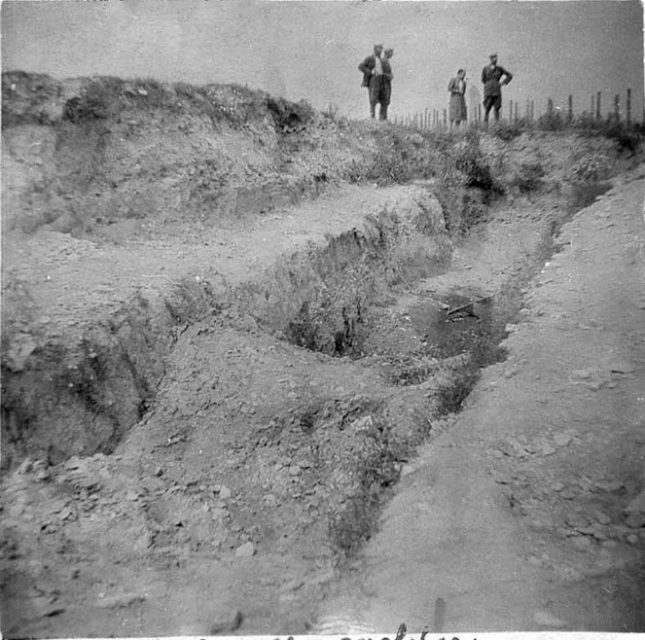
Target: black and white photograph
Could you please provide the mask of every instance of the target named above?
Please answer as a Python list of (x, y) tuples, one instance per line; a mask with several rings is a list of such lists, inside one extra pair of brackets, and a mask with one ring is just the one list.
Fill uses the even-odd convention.
[(8, 639), (260, 636), (267, 640), (491, 640), (506, 631), (526, 640), (559, 636), (607, 638), (645, 630), (645, 139), (643, 4), (639, 0), (4, 0), (1, 4), (1, 335), (0, 632)]

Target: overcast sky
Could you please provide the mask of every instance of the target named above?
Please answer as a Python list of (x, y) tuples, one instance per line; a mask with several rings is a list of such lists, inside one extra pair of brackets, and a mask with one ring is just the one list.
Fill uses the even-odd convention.
[(400, 2), (339, 0), (323, 2), (296, 1), (192, 0), (131, 0), (38, 2), (27, 0), (5, 0), (2, 5), (2, 69), (46, 72), (58, 78), (105, 74), (197, 83), (238, 82), (296, 100), (304, 98), (320, 109), (333, 102), (345, 114), (356, 118), (367, 115), (367, 98), (357, 66), (378, 41), (395, 48), (392, 114), (447, 107), (447, 83), (459, 67), (466, 67), (470, 83), (469, 102), (479, 97), (481, 69), (491, 52), (499, 53), (499, 62), (516, 76), (504, 93), (505, 106), (512, 99), (520, 102), (522, 112), (527, 99), (536, 100), (536, 110), (542, 111), (548, 97), (565, 106), (568, 94), (574, 94), (576, 110), (589, 109), (591, 93), (603, 91), (603, 110), (613, 104), (614, 95), (633, 88), (633, 115), (643, 118), (643, 9), (637, 0), (601, 0), (537, 2), (439, 1)]

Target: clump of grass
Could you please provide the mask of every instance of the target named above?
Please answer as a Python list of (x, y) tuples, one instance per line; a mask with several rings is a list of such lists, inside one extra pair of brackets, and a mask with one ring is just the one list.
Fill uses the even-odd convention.
[(573, 183), (567, 205), (568, 211), (574, 213), (592, 204), (596, 198), (610, 189), (612, 185), (610, 181), (601, 181), (603, 182), (579, 183)]
[(590, 184), (605, 181), (610, 177), (610, 166), (606, 158), (599, 154), (586, 154), (571, 165), (567, 172), (566, 177), (567, 181), (576, 184)]
[(491, 135), (504, 141), (509, 142), (526, 132), (532, 130), (531, 122), (524, 118), (514, 122), (510, 122), (503, 121), (498, 123), (493, 127), (490, 130)]
[(588, 114), (574, 118), (573, 126), (576, 131), (583, 135), (590, 136), (596, 136), (600, 135), (616, 141), (619, 152), (624, 151), (635, 153), (642, 149), (645, 136), (645, 125), (642, 123), (633, 123), (629, 124), (612, 118), (608, 120), (595, 118)]
[(366, 131), (357, 128), (356, 134), (372, 137), (375, 148), (363, 161), (352, 163), (345, 172), (349, 182), (358, 183), (366, 181), (382, 186), (393, 184), (402, 184), (418, 179), (430, 179), (440, 174), (444, 166), (446, 153), (449, 145), (449, 138), (436, 132), (421, 132), (402, 125), (395, 125), (382, 128), (373, 128)]
[[(469, 130), (466, 135), (465, 140), (452, 150), (452, 165), (457, 173), (457, 181), (465, 186), (478, 188), (490, 193), (503, 193), (503, 187), (493, 178), (490, 166), (486, 161), (481, 151), (479, 133), (475, 130)], [(454, 172), (448, 176), (448, 182), (455, 181)]]
[(327, 107), (321, 113), (322, 117), (340, 129), (346, 129), (350, 127), (350, 123), (349, 119), (341, 114), (339, 106), (337, 104), (330, 102)]
[(394, 212), (384, 209), (377, 215), (367, 217), (362, 227), (329, 238), (325, 246), (310, 245), (307, 249), (277, 261), (261, 281), (240, 285), (235, 292), (236, 306), (242, 314), (249, 313), (264, 325), (298, 346), (334, 356), (361, 357), (372, 307), (389, 286), (411, 281), (438, 272), (450, 258), (450, 247), (445, 232), (430, 238), (421, 235), (415, 225), (423, 223), (421, 216), (429, 226), (432, 219), (440, 217), (440, 213), (428, 207), (427, 212), (420, 212), (415, 219), (401, 220)]
[(74, 123), (79, 123), (116, 118), (121, 111), (161, 109), (175, 114), (192, 113), (206, 115), (215, 126), (224, 121), (235, 128), (243, 127), (252, 121), (272, 116), (279, 130), (283, 131), (308, 122), (313, 118), (315, 112), (306, 102), (292, 103), (281, 98), (273, 98), (264, 92), (235, 84), (195, 86), (182, 82), (166, 84), (147, 78), (125, 81), (119, 78), (107, 77), (95, 77), (84, 83), (80, 95), (67, 100), (64, 110), (64, 119)]
[(96, 120), (103, 120), (115, 115), (121, 108), (121, 99), (125, 81), (115, 77), (103, 77), (99, 79), (93, 79), (82, 88), (80, 96), (75, 96), (69, 99), (65, 104), (63, 116), (65, 120), (75, 123), (83, 123)]
[(35, 74), (22, 71), (8, 71), (2, 73), (2, 129), (15, 125), (31, 123), (46, 125), (53, 124), (60, 119), (60, 108), (58, 104), (61, 88), (60, 82), (45, 74)]
[(560, 110), (553, 110), (539, 117), (536, 124), (537, 128), (543, 131), (561, 131), (565, 129), (569, 126), (568, 118)]
[(356, 467), (358, 479), (350, 498), (331, 512), (328, 518), (328, 534), (340, 563), (350, 560), (375, 531), (380, 508), (385, 498), (384, 490), (397, 483), (400, 473), (397, 463), (407, 449), (392, 436), (390, 427), (376, 418), (364, 437)]
[(511, 181), (511, 186), (516, 187), (522, 193), (528, 193), (538, 190), (544, 183), (544, 178), (546, 174), (543, 165), (538, 161), (533, 163), (522, 163)]
[(471, 368), (466, 368), (458, 372), (450, 384), (442, 387), (438, 390), (438, 412), (440, 416), (459, 412), (461, 409), (465, 400), (471, 392), (479, 378), (479, 373)]
[(277, 130), (284, 133), (288, 133), (295, 132), (301, 129), (314, 119), (315, 111), (305, 100), (295, 103), (288, 101), (283, 98), (279, 98), (267, 97), (266, 106), (274, 121)]
[(457, 239), (461, 238), (470, 230), (486, 218), (489, 195), (479, 190), (471, 190), (467, 187), (443, 184), (435, 188), (435, 195), (443, 207), (446, 229), (452, 238)]

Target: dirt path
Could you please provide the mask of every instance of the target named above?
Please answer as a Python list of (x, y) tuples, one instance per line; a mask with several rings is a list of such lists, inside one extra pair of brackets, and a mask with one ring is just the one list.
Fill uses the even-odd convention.
[[(565, 226), (558, 240), (562, 248), (532, 283), (520, 320), (505, 343), (511, 354), (506, 362), (489, 367), (451, 428), (422, 449), (417, 459), (405, 468), (396, 495), (381, 518), (380, 531), (369, 544), (355, 573), (340, 587), (318, 626), (321, 630), (352, 629), (394, 630), (404, 620), (409, 630), (466, 631), (573, 629), (636, 631), (643, 630), (645, 603), (643, 488), (645, 484), (645, 238), (643, 223), (643, 179), (619, 184)], [(447, 289), (468, 284), (482, 291), (492, 287), (486, 262), (466, 248), (461, 261), (467, 268), (425, 282), (428, 289)], [(634, 502), (640, 491), (640, 506)]]

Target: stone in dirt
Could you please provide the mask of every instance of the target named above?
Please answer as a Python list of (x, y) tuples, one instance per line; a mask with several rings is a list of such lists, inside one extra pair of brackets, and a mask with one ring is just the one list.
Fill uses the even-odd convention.
[(563, 434), (559, 434), (555, 435), (554, 439), (557, 445), (560, 446), (565, 446), (569, 444), (571, 442), (572, 438), (570, 435), (562, 433)]
[(248, 558), (254, 556), (256, 552), (256, 549), (254, 543), (249, 541), (243, 544), (235, 550), (235, 556), (238, 558)]
[(625, 521), (626, 525), (631, 528), (638, 528), (645, 527), (645, 512), (631, 512), (627, 517)]
[(637, 513), (635, 512), (645, 513), (645, 489), (629, 503), (625, 509), (626, 513)]
[(600, 527), (598, 525), (594, 525), (591, 530), (591, 535), (598, 540), (603, 541), (607, 539), (608, 537), (607, 533)]
[(304, 581), (301, 579), (295, 579), (288, 582), (281, 586), (280, 591), (284, 593), (297, 591), (299, 589), (304, 585)]
[(16, 473), (20, 475), (24, 475), (28, 473), (32, 470), (33, 466), (33, 461), (27, 457), (23, 461), (17, 468)]
[(608, 524), (612, 521), (611, 520), (610, 516), (604, 512), (599, 510), (595, 510), (594, 512), (594, 516), (597, 521), (601, 524)]
[(365, 431), (370, 429), (373, 425), (373, 421), (372, 416), (368, 415), (360, 418), (351, 423), (351, 428), (352, 428), (358, 431)]
[(264, 496), (263, 501), (267, 506), (272, 507), (277, 505), (277, 499), (275, 495), (271, 494), (268, 494)]
[(588, 527), (589, 521), (586, 517), (578, 513), (574, 512), (567, 515), (565, 519), (566, 524), (576, 529)]
[(48, 470), (44, 468), (42, 468), (37, 471), (36, 475), (36, 479), (41, 482), (45, 482), (46, 481), (50, 478), (50, 474)]
[(145, 601), (145, 596), (140, 594), (132, 593), (122, 593), (118, 594), (114, 594), (110, 596), (106, 596), (100, 599), (97, 606), (101, 608), (122, 608)]
[(218, 494), (220, 498), (225, 500), (231, 498), (232, 494), (232, 490), (225, 486), (221, 486), (215, 485), (217, 486), (213, 487), (213, 492)]
[(33, 338), (29, 334), (21, 332), (14, 336), (4, 357), (4, 364), (10, 369), (15, 372), (19, 372), (24, 369), (28, 358), (36, 349), (38, 345)]
[(637, 368), (625, 361), (616, 361), (611, 363), (610, 368), (611, 373), (623, 373), (621, 374), (633, 373)]
[(228, 617), (224, 616), (212, 624), (209, 631), (210, 635), (214, 635), (232, 632), (236, 631), (241, 625), (243, 621), (243, 616), (240, 610), (236, 610)]
[(79, 469), (81, 465), (81, 461), (77, 456), (73, 456), (63, 463), (63, 468), (68, 471), (73, 470)]
[(572, 371), (571, 376), (570, 376), (572, 380), (587, 380), (591, 379), (593, 372), (591, 369), (581, 369)]
[(555, 616), (544, 611), (539, 611), (534, 614), (533, 619), (536, 624), (540, 626), (555, 628), (562, 628), (566, 627), (568, 623), (564, 620), (560, 619)]
[(547, 443), (546, 443), (542, 445), (541, 452), (543, 456), (548, 456), (553, 454), (557, 451), (556, 450), (553, 446)]

